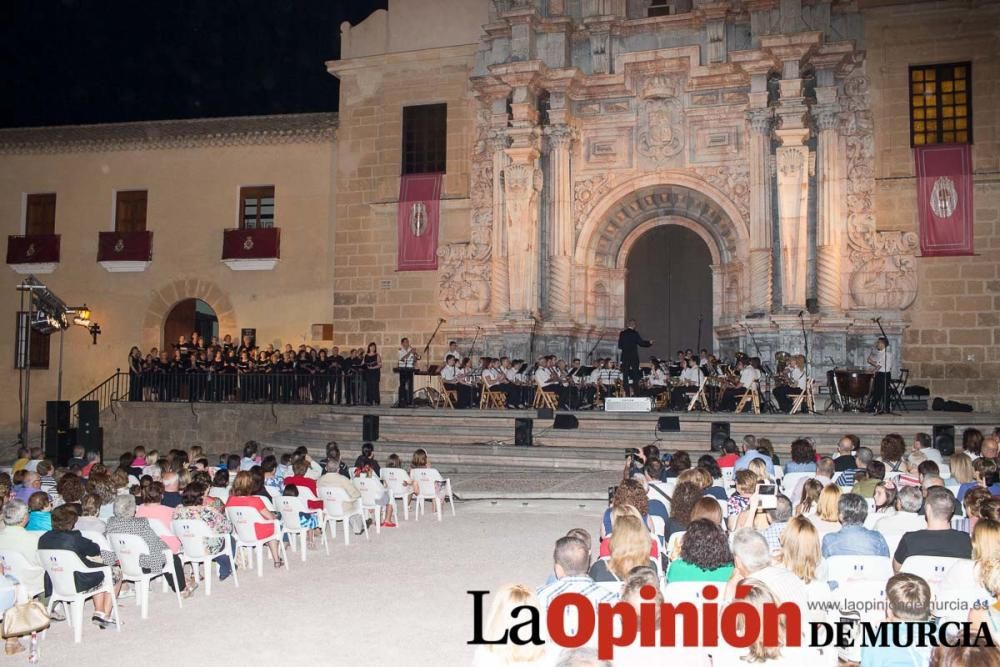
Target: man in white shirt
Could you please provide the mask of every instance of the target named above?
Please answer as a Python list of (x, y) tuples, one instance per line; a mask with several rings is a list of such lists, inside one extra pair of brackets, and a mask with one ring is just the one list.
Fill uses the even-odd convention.
[(933, 448), (931, 435), (921, 432), (915, 435), (912, 445), (912, 452), (922, 452), (926, 459), (934, 462), (940, 466), (944, 463), (941, 454), (937, 449)]
[(562, 389), (557, 370), (554, 363), (554, 357), (543, 357), (540, 361), (539, 368), (535, 371), (534, 378), (536, 384), (543, 392), (555, 394), (558, 400), (559, 405), (563, 404)]
[(445, 356), (445, 363), (447, 363), (448, 358), (452, 357), (456, 360), (456, 364), (461, 361), (461, 355), (458, 349), (458, 345), (456, 341), (453, 340), (449, 342), (449, 348)]
[(397, 405), (401, 407), (409, 407), (413, 401), (414, 375), (416, 364), (420, 359), (420, 355), (410, 345), (409, 338), (403, 337), (398, 352), (398, 363), (397, 367), (399, 378), (398, 400)]
[[(923, 504), (923, 496), (919, 487), (905, 486), (898, 490), (897, 499), (899, 510), (893, 514), (887, 515), (874, 522), (873, 529), (888, 537), (895, 535), (898, 538), (904, 533), (926, 529), (927, 525), (925, 517), (918, 514)], [(898, 539), (894, 542), (898, 544)]]
[(758, 373), (751, 365), (741, 359), (737, 363), (737, 371), (739, 372), (740, 384), (739, 388), (732, 388), (728, 389), (724, 392), (720, 407), (720, 410), (727, 411), (734, 411), (739, 400), (745, 393), (750, 388), (755, 384), (758, 378)]
[(871, 403), (868, 409), (886, 414), (891, 411), (891, 390), (889, 383), (893, 369), (892, 364), (893, 360), (889, 347), (889, 340), (884, 337), (878, 337), (875, 348), (867, 359), (868, 364), (873, 367), (875, 375)]
[(445, 366), (441, 369), (440, 374), (445, 390), (455, 392), (457, 396), (456, 408), (466, 408), (470, 406), (471, 402), (471, 386), (460, 381), (461, 377), (457, 364), (457, 358), (453, 356), (447, 357)]
[[(360, 497), (360, 492), (348, 478), (339, 473), (341, 458), (339, 447), (328, 447), (328, 454), (325, 473), (316, 481), (317, 490), (325, 488), (340, 488), (352, 501)], [(355, 516), (349, 521), (356, 535), (363, 532), (362, 518)]]

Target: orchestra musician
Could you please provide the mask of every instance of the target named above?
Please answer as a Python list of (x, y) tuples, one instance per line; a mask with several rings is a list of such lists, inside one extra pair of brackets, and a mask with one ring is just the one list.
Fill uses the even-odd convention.
[(887, 413), (891, 411), (891, 403), (889, 386), (892, 370), (892, 358), (889, 348), (889, 340), (884, 337), (879, 337), (874, 348), (867, 359), (867, 363), (872, 366), (875, 374), (873, 390), (869, 410), (874, 412)]
[(662, 368), (660, 361), (653, 356), (651, 371), (647, 378), (647, 385), (644, 394), (649, 397), (654, 398), (660, 394), (668, 391), (669, 377), (668, 373)]
[(461, 382), (462, 376), (458, 367), (458, 357), (450, 355), (446, 357), (446, 362), (440, 373), (443, 385), (446, 391), (456, 392), (457, 401), (454, 407), (461, 409), (468, 408), (471, 403), (472, 390), (468, 384)]
[(546, 356), (541, 358), (537, 369), (534, 374), (535, 383), (544, 392), (549, 393), (553, 393), (557, 396), (559, 404), (562, 405), (562, 387), (559, 377), (558, 370), (555, 366), (553, 357)]
[(398, 400), (397, 405), (401, 407), (410, 407), (413, 401), (414, 387), (414, 374), (416, 363), (421, 357), (410, 345), (409, 338), (405, 337), (401, 339), (398, 354), (398, 364), (397, 368), (399, 376)]
[(723, 395), (720, 405), (720, 410), (727, 411), (734, 411), (738, 401), (745, 393), (749, 389), (759, 380), (759, 372), (744, 358), (737, 359), (736, 368), (739, 375), (739, 386), (726, 389)]
[(484, 390), (488, 390), (492, 392), (499, 392), (505, 394), (505, 403), (506, 407), (510, 408), (515, 406), (514, 400), (515, 386), (507, 381), (505, 370), (501, 368), (501, 360), (493, 359), (488, 359), (483, 362), (486, 366), (482, 375)]
[(619, 333), (618, 348), (621, 352), (621, 367), (625, 382), (624, 387), (626, 396), (630, 396), (638, 390), (641, 376), (638, 347), (650, 347), (654, 341), (643, 339), (635, 328), (637, 322), (633, 319), (629, 319), (626, 328)]
[(801, 355), (795, 355), (790, 358), (790, 363), (785, 372), (790, 384), (775, 387), (772, 391), (781, 412), (790, 413), (794, 398), (806, 390), (807, 378), (805, 367), (805, 357)]
[(689, 394), (693, 393), (692, 389), (696, 391), (701, 385), (704, 380), (704, 374), (697, 361), (693, 356), (687, 359), (686, 367), (681, 373), (680, 380), (681, 384), (673, 389), (671, 393), (671, 404), (675, 410), (683, 410), (687, 408)]
[(449, 348), (445, 355), (445, 363), (449, 357), (454, 357), (457, 363), (461, 361), (461, 354), (458, 349), (458, 345), (456, 341), (452, 340), (449, 343)]

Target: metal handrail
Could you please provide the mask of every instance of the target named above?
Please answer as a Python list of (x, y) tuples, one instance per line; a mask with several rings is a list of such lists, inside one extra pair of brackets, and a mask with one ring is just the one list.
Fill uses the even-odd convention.
[(128, 373), (123, 373), (119, 368), (116, 372), (70, 405), (70, 415), (71, 423), (75, 423), (78, 416), (79, 404), (84, 401), (96, 400), (99, 404), (99, 411), (103, 412), (115, 402), (127, 399), (129, 382)]

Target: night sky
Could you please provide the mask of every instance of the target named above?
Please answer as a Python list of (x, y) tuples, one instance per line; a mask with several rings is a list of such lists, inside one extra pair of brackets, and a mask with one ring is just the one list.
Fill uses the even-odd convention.
[(386, 8), (386, 0), (87, 0), (2, 0), (1, 76), (7, 79), (0, 101), (0, 127), (11, 127), (323, 111), (337, 110), (337, 80), (325, 72), (324, 62), (339, 55), (339, 25), (344, 19), (356, 23), (378, 8)]

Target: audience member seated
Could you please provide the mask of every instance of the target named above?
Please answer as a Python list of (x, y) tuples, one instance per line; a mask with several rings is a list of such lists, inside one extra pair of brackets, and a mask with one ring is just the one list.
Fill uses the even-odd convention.
[(918, 513), (923, 505), (923, 497), (921, 491), (915, 487), (902, 487), (896, 495), (896, 513), (880, 515), (871, 527), (884, 535), (891, 534), (899, 534), (926, 529), (926, 519)]
[(648, 528), (642, 520), (633, 513), (617, 515), (614, 521), (614, 529), (608, 542), (609, 556), (596, 561), (589, 570), (590, 577), (597, 582), (623, 581), (631, 569), (638, 566), (655, 566), (655, 561), (650, 561), (652, 539)]
[[(983, 562), (979, 568), (978, 581), (994, 600), (1000, 599), (1000, 558)], [(1000, 634), (1000, 609), (995, 603), (984, 607), (980, 606), (972, 608), (969, 613), (969, 621), (975, 624), (988, 623), (995, 640)]]
[[(698, 465), (695, 470), (703, 471), (707, 476), (709, 483), (704, 489), (705, 494), (724, 502), (728, 501), (728, 496), (722, 480), (722, 473), (718, 464), (712, 456), (708, 455), (704, 455), (698, 459)], [(721, 486), (715, 482), (723, 483)]]
[(980, 458), (982, 445), (984, 438), (983, 434), (980, 430), (973, 428), (967, 428), (963, 431), (962, 438), (962, 452), (969, 456), (972, 461)]
[[(520, 584), (509, 584), (501, 587), (493, 593), (491, 605), (485, 616), (483, 636), (489, 638), (505, 636), (516, 626), (528, 616), (522, 610), (526, 608), (534, 609), (541, 613), (541, 605), (534, 591)], [(471, 663), (472, 667), (503, 667), (514, 664), (534, 667), (553, 664), (554, 658), (558, 655), (559, 647), (543, 636), (545, 643), (540, 645), (529, 642), (522, 644), (513, 642), (495, 643), (477, 646)]]
[(760, 531), (767, 541), (773, 555), (781, 550), (781, 538), (789, 522), (792, 518), (792, 503), (786, 496), (779, 494), (776, 497), (776, 507), (773, 509), (768, 509), (764, 511), (768, 523), (767, 527)]
[(982, 457), (975, 460), (972, 464), (973, 473), (974, 477), (972, 481), (962, 484), (959, 488), (956, 498), (960, 501), (964, 500), (965, 495), (972, 489), (978, 487), (982, 487), (988, 489), (992, 495), (1000, 495), (1000, 483), (997, 479), (998, 473), (998, 465), (994, 460)]
[(26, 470), (23, 475), (20, 486), (15, 488), (14, 499), (18, 500), (27, 504), (31, 496), (35, 493), (41, 491), (41, 479), (39, 475), (32, 471)]
[[(309, 469), (309, 463), (303, 459), (299, 459), (292, 462), (292, 475), (285, 477), (283, 481), (285, 485), (291, 484), (301, 489), (308, 489), (312, 494), (318, 498), (317, 480), (311, 478), (306, 475)], [(322, 500), (310, 500), (308, 503), (308, 509), (322, 509), (323, 505)]]
[(964, 513), (964, 517), (953, 519), (953, 527), (971, 534), (982, 515), (983, 505), (994, 497), (986, 487), (977, 487), (970, 490), (965, 496), (962, 502)]
[[(78, 516), (71, 506), (61, 506), (52, 512), (52, 529), (39, 537), (38, 550), (63, 550), (75, 553), (85, 565), (102, 568), (105, 564), (114, 562), (113, 554), (103, 553), (98, 545), (82, 536), (79, 531), (73, 529)], [(110, 593), (100, 593), (90, 598), (94, 606), (92, 622), (102, 628), (112, 627), (116, 624), (111, 617), (112, 599)], [(75, 574), (76, 592), (89, 591), (101, 585), (104, 581), (105, 574), (101, 572), (84, 572)], [(45, 596), (51, 595), (51, 583), (46, 573), (45, 578)]]
[[(644, 647), (635, 642), (627, 646), (616, 647), (614, 655), (614, 667), (658, 667), (669, 664), (675, 664), (694, 667), (711, 667), (707, 650), (700, 647), (660, 646), (659, 636), (661, 607), (664, 602), (663, 596), (656, 572), (650, 567), (637, 567), (631, 571), (622, 588), (621, 601), (631, 605), (639, 615), (650, 605), (654, 605), (654, 628), (655, 638), (652, 646)], [(649, 597), (649, 588), (654, 592), (653, 597)]]
[(823, 488), (816, 505), (816, 514), (807, 517), (813, 522), (821, 538), (827, 534), (838, 531), (841, 526), (839, 519), (839, 501), (842, 494), (840, 487), (834, 484), (830, 484)]
[(824, 596), (829, 593), (830, 588), (828, 584), (818, 578), (817, 574), (822, 557), (819, 535), (812, 523), (803, 516), (791, 518), (781, 537), (781, 543), (778, 560), (784, 568), (788, 570), (804, 583), (809, 598)]
[(866, 475), (864, 479), (856, 482), (850, 491), (865, 498), (873, 498), (875, 489), (885, 478), (886, 470), (885, 464), (880, 461), (876, 460), (869, 463), (866, 469)]
[(763, 460), (769, 475), (773, 477), (774, 471), (774, 464), (772, 458), (765, 453), (758, 450), (758, 441), (748, 441), (744, 438), (744, 454), (734, 464), (734, 471), (744, 470), (748, 467), (750, 460), (759, 459)]
[(678, 449), (670, 458), (665, 471), (665, 478), (670, 479), (679, 477), (684, 471), (691, 469), (691, 462), (689, 454), (685, 451)]
[(816, 471), (816, 454), (815, 450), (810, 442), (802, 437), (793, 441), (791, 448), (791, 461), (784, 464), (784, 474), (806, 472), (812, 473)]
[[(774, 465), (780, 467), (780, 460), (775, 451), (773, 444), (769, 438), (761, 437), (756, 439), (757, 445), (757, 450), (762, 454), (770, 458)], [(773, 477), (773, 470), (768, 473)]]
[(890, 556), (888, 546), (884, 537), (879, 533), (864, 527), (864, 523), (868, 513), (867, 504), (859, 494), (849, 493), (841, 496), (838, 502), (838, 515), (842, 527), (839, 531), (826, 534), (822, 539), (822, 554), (824, 558), (839, 556)]
[(867, 474), (867, 467), (874, 459), (874, 454), (871, 449), (864, 447), (857, 447), (854, 459), (854, 467), (840, 472), (835, 481), (840, 487), (853, 487), (856, 481), (855, 477), (860, 477), (859, 473)]
[[(274, 514), (266, 508), (260, 496), (254, 494), (255, 480), (249, 471), (241, 471), (236, 475), (226, 507), (246, 507), (256, 510), (264, 521), (271, 521), (275, 519)], [(261, 540), (275, 535), (275, 526), (270, 523), (259, 522), (254, 524), (256, 538)], [(266, 544), (271, 556), (274, 567), (279, 568), (284, 567), (284, 561), (280, 558), (277, 540), (270, 540)]]
[[(341, 452), (336, 444), (327, 447), (326, 473), (317, 480), (317, 491), (325, 487), (335, 487), (343, 490), (350, 500), (354, 500), (360, 497), (360, 492), (341, 471)], [(358, 535), (364, 531), (363, 522), (359, 516), (353, 516), (350, 521), (351, 529)]]
[[(23, 556), (30, 565), (41, 568), (41, 563), (38, 556), (38, 543), (42, 533), (34, 531), (28, 531), (25, 527), (28, 521), (28, 508), (25, 503), (18, 500), (9, 500), (3, 507), (3, 518), (4, 528), (0, 533), (0, 550), (17, 552)], [(43, 587), (43, 573), (40, 569), (36, 572), (32, 573), (28, 579), (22, 582), (30, 591), (40, 591)]]
[(723, 441), (722, 448), (722, 455), (718, 460), (718, 464), (720, 468), (733, 468), (740, 458), (739, 449), (735, 441), (731, 438), (727, 438)]
[(803, 481), (799, 501), (796, 503), (794, 512), (795, 516), (805, 516), (812, 517), (817, 513), (819, 499), (824, 487), (823, 483), (817, 479), (807, 479)]
[(32, 494), (28, 500), (29, 518), (26, 526), (26, 530), (31, 531), (46, 531), (52, 529), (51, 518), (52, 503), (49, 495), (41, 490)]
[(960, 487), (975, 481), (975, 472), (972, 465), (972, 459), (965, 453), (958, 452), (952, 455), (947, 459), (951, 477)]
[(175, 508), (181, 504), (180, 485), (180, 477), (175, 471), (162, 473), (163, 496), (160, 503), (169, 508)]
[[(151, 527), (148, 519), (136, 516), (136, 499), (130, 494), (122, 494), (115, 499), (114, 515), (107, 523), (107, 535), (122, 534), (136, 536), (145, 541), (149, 554), (139, 556), (139, 564), (146, 573), (163, 571), (167, 561), (163, 551), (170, 549)], [(180, 590), (182, 597), (188, 598), (197, 586), (193, 579), (189, 581), (185, 579), (183, 565), (178, 555), (172, 554), (173, 563), (172, 572), (166, 574), (165, 577), (172, 590)]]
[[(228, 518), (212, 504), (205, 504), (205, 494), (207, 489), (203, 483), (193, 482), (186, 486), (182, 494), (182, 505), (173, 510), (172, 520), (200, 520), (204, 522), (215, 536), (205, 540), (206, 551), (210, 554), (218, 554), (224, 550), (226, 541), (232, 531), (232, 525)], [(230, 576), (231, 572), (230, 561), (224, 557), (215, 561), (219, 566), (219, 574), (220, 580), (224, 580)]]
[(845, 435), (838, 441), (837, 454), (833, 459), (835, 468), (835, 472), (839, 473), (844, 471), (853, 470), (858, 467), (855, 454), (860, 445), (860, 441), (856, 435)]
[(916, 575), (900, 573), (888, 579), (885, 589), (886, 611), (886, 623), (899, 623), (895, 632), (884, 633), (888, 638), (883, 645), (862, 646), (862, 667), (870, 667), (894, 665), (926, 665), (930, 657), (931, 646), (920, 647), (911, 635), (915, 630), (915, 624), (929, 621), (932, 615), (930, 587), (926, 581)]
[(703, 491), (700, 486), (692, 482), (679, 482), (674, 489), (670, 510), (670, 517), (666, 527), (665, 538), (669, 539), (673, 533), (685, 531), (691, 519), (691, 513), (698, 500), (703, 497)]
[(883, 437), (880, 447), (880, 454), (879, 459), (884, 465), (887, 472), (899, 472), (903, 470), (906, 449), (905, 442), (899, 434), (891, 433)]
[(670, 501), (670, 495), (667, 485), (660, 480), (663, 473), (663, 463), (658, 459), (650, 459), (643, 467), (643, 474), (647, 496), (649, 513), (653, 516), (660, 516), (666, 522), (669, 518), (669, 513), (666, 506)]
[(142, 491), (141, 503), (136, 510), (136, 517), (159, 522), (159, 527), (154, 529), (173, 554), (179, 554), (181, 546), (179, 539), (171, 534), (170, 535), (162, 534), (171, 532), (171, 524), (174, 514), (174, 509), (163, 504), (164, 488), (162, 483), (153, 481), (149, 483)]
[(718, 523), (714, 523), (707, 519), (699, 519), (691, 522), (686, 531), (682, 542), (679, 559), (672, 562), (667, 573), (668, 583), (683, 582), (726, 582), (733, 574), (733, 560), (726, 535)]
[(750, 497), (755, 493), (759, 478), (755, 473), (746, 469), (736, 472), (735, 483), (735, 491), (728, 501), (728, 520), (731, 529), (735, 527), (737, 517), (750, 506)]
[(865, 524), (866, 528), (873, 528), (875, 523), (882, 518), (896, 514), (896, 501), (898, 493), (898, 486), (897, 482), (891, 481), (884, 481), (876, 485), (873, 496), (874, 508), (868, 515)]
[(904, 534), (893, 557), (893, 569), (898, 572), (909, 556), (931, 556), (957, 558), (970, 558), (972, 549), (970, 535), (962, 531), (951, 529), (951, 519), (954, 513), (955, 498), (950, 491), (942, 487), (929, 488), (925, 501), (925, 511), (927, 523), (926, 529)]
[[(615, 489), (611, 504), (605, 511), (602, 520), (601, 540), (604, 540), (612, 534), (612, 510), (616, 507), (628, 505), (637, 509), (650, 531), (654, 528), (649, 517), (649, 501), (646, 490), (639, 481), (632, 479), (624, 479)], [(606, 547), (602, 544), (602, 556), (609, 555), (603, 552)]]
[(741, 528), (732, 535), (731, 546), (734, 562), (734, 573), (727, 584), (725, 600), (735, 599), (736, 586), (744, 579), (752, 577), (763, 582), (773, 591), (778, 592), (781, 602), (791, 602), (805, 609), (807, 604), (806, 584), (785, 566), (773, 565), (769, 547), (764, 537), (751, 528)]
[(81, 500), (86, 492), (86, 485), (82, 478), (74, 473), (65, 473), (59, 479), (56, 486), (56, 496), (61, 499), (62, 503), (72, 505), (77, 509), (82, 511), (80, 504)]
[[(835, 464), (833, 459), (829, 457), (821, 457), (815, 466), (815, 475), (811, 478), (800, 479), (792, 490), (789, 498), (793, 504), (797, 505), (800, 501), (802, 496), (802, 491), (806, 483), (810, 479), (817, 481), (823, 486), (834, 483), (835, 469)], [(788, 491), (787, 486), (784, 490)]]
[(911, 452), (920, 452), (927, 458), (925, 459), (935, 463), (940, 466), (944, 463), (940, 452), (934, 448), (931, 436), (923, 431), (915, 435), (911, 447)]
[(557, 581), (538, 588), (537, 594), (543, 613), (556, 596), (566, 593), (579, 593), (596, 605), (603, 602), (610, 603), (618, 601), (618, 595), (595, 583), (588, 573), (590, 568), (588, 547), (578, 538), (566, 536), (556, 541), (553, 556), (553, 571)]

